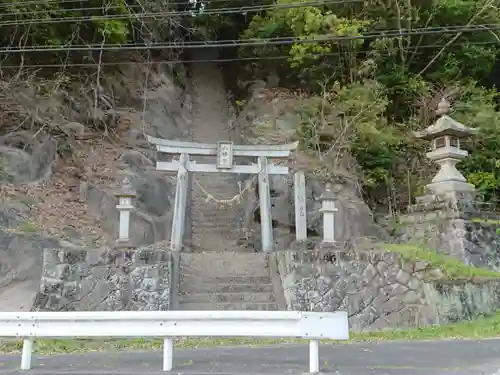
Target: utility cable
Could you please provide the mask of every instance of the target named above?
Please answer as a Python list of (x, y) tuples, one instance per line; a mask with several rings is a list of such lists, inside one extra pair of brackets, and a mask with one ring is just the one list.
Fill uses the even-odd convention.
[[(106, 6), (70, 8), (42, 9), (19, 12), (0, 13), (0, 18), (7, 17), (14, 17), (40, 14), (45, 16), (49, 11), (52, 16), (52, 14), (68, 12), (86, 12), (104, 10), (111, 10), (138, 9), (143, 10), (146, 8), (150, 8), (154, 5), (150, 4), (146, 6), (138, 4), (124, 5), (114, 5), (107, 7)], [(163, 5), (164, 7), (185, 5), (186, 6), (193, 6), (197, 4), (190, 1), (180, 1), (178, 2), (169, 2)], [(328, 5), (332, 0), (318, 0), (313, 3), (319, 3), (317, 4), (300, 3), (296, 5), (302, 4), (302, 6), (313, 6)], [(0, 9), (18, 5), (26, 6), (26, 3), (0, 3)], [(358, 1), (344, 0), (342, 1), (332, 1), (335, 4), (357, 2), (364, 2), (361, 0)], [(209, 9), (212, 11), (229, 9), (232, 10), (238, 7), (222, 7)], [(46, 5), (51, 2), (57, 5), (63, 1), (49, 1), (36, 3), (40, 5)], [(226, 4), (228, 0), (209, 0), (208, 4), (220, 2)], [(286, 4), (272, 4), (268, 5), (254, 5), (253, 7), (271, 6), (275, 7), (279, 5), (288, 5)], [(82, 3), (82, 0), (69, 0), (68, 3)], [(194, 7), (193, 10), (189, 10), (189, 12), (194, 12), (198, 11)]]
[(348, 36), (325, 35), (314, 38), (305, 38), (281, 37), (262, 39), (242, 39), (199, 42), (166, 43), (132, 44), (108, 44), (104, 45), (98, 44), (89, 45), (51, 46), (31, 46), (19, 48), (14, 48), (8, 47), (0, 49), (0, 53), (52, 52), (67, 51), (94, 51), (104, 49), (108, 51), (141, 50), (166, 49), (188, 49), (207, 48), (246, 47), (272, 45), (278, 45), (303, 44), (327, 42), (339, 42), (383, 38), (391, 38), (407, 36), (430, 35), (437, 34), (474, 32), (483, 31), (493, 31), (500, 30), (500, 24), (487, 24), (489, 25), (458, 26), (427, 28), (415, 29), (411, 31), (372, 32), (368, 32), (364, 34)]
[[(257, 56), (215, 59), (191, 60), (168, 60), (141, 62), (131, 61), (102, 62), (98, 65), (107, 66), (117, 66), (128, 65), (147, 64), (151, 65), (172, 64), (209, 63), (221, 63), (245, 61), (272, 60), (279, 60), (293, 58), (289, 55), (280, 55), (276, 56)], [(76, 67), (94, 67), (99, 64), (91, 63), (71, 63), (63, 64), (59, 64), (7, 65), (0, 64), (0, 69), (38, 68)], [(362, 54), (368, 54), (375, 52), (382, 54), (397, 51), (399, 51), (399, 47), (385, 48), (387, 49), (377, 50), (373, 49), (348, 52), (314, 53), (305, 54), (304, 56), (313, 58), (318, 57), (342, 56), (352, 53), (357, 55)], [(430, 44), (428, 45), (422, 45), (418, 47), (411, 47), (406, 50), (410, 51), (417, 51), (421, 49), (438, 49), (443, 47), (443, 44)], [(462, 43), (454, 43), (453, 46), (482, 45), (500, 45), (498, 41), (490, 42)]]
[[(31, 0), (29, 1), (19, 1), (3, 3), (0, 3), (0, 8), (7, 8), (11, 6), (22, 5), (20, 6), (43, 5), (57, 4), (55, 5), (64, 4), (73, 4), (86, 3), (91, 0)], [(179, 1), (181, 2), (173, 1), (169, 2), (164, 5), (181, 5), (196, 4), (189, 1)], [(228, 0), (200, 0), (197, 2), (206, 4), (227, 2)], [(131, 7), (131, 5), (126, 5), (127, 7)], [(239, 0), (242, 1), (248, 1), (246, 0)]]
[[(47, 24), (69, 22), (103, 21), (112, 20), (118, 20), (137, 19), (163, 17), (181, 16), (192, 15), (194, 10), (186, 11), (149, 12), (127, 14), (105, 15), (66, 17), (44, 18), (37, 19), (15, 20), (0, 22), (0, 26), (28, 25), (35, 24)], [(364, 0), (348, 0), (324, 1), (325, 0), (306, 3), (277, 4), (269, 5), (250, 6), (210, 9), (205, 10), (199, 15), (210, 15), (233, 14), (256, 12), (278, 9), (287, 9), (300, 8), (310, 6), (315, 6), (339, 4), (364, 3)]]

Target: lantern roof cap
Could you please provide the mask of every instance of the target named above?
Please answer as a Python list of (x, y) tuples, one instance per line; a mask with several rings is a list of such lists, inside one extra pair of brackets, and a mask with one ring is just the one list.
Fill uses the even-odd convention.
[(440, 102), (436, 111), (436, 113), (440, 116), (436, 122), (422, 131), (414, 132), (414, 136), (419, 139), (432, 140), (444, 135), (453, 136), (459, 138), (465, 137), (475, 133), (476, 129), (467, 127), (467, 126), (453, 119), (447, 115), (450, 110), (450, 104), (444, 97)]
[(320, 201), (327, 200), (335, 200), (336, 198), (336, 197), (332, 189), (332, 185), (331, 183), (327, 183), (325, 187), (325, 190), (319, 199)]
[(128, 176), (125, 176), (122, 182), (121, 188), (117, 191), (115, 195), (118, 197), (134, 197), (136, 196), (136, 192), (132, 185)]

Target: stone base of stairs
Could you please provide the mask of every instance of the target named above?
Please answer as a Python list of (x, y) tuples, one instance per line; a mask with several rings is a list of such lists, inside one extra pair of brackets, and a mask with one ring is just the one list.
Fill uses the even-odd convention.
[(234, 251), (218, 252), (182, 253), (180, 267), (179, 309), (184, 310), (279, 310), (280, 306), (277, 301), (272, 281), (267, 264), (266, 256), (260, 253), (232, 252)]

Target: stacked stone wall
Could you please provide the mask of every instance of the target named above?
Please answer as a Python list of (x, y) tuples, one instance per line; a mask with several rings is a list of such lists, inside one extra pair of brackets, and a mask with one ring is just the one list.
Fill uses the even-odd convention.
[(43, 275), (41, 281), (40, 290), (36, 297), (34, 309), (39, 310), (57, 311), (68, 310), (101, 310), (105, 311), (142, 310), (169, 310), (171, 299), (170, 277), (171, 273), (171, 256), (170, 251), (148, 247), (131, 250), (107, 249), (89, 251), (77, 247), (73, 249), (49, 249), (44, 251), (43, 258)]
[(350, 329), (355, 332), (376, 330), (388, 328), (417, 328), (468, 320), (481, 315), (493, 314), (500, 306), (500, 278), (460, 278), (452, 280), (443, 274), (442, 270), (425, 261), (404, 261), (399, 254), (381, 250), (361, 251), (288, 250), (273, 253), (270, 260), (278, 270), (283, 287), (288, 310), (305, 311), (328, 311), (347, 310), (349, 315)]

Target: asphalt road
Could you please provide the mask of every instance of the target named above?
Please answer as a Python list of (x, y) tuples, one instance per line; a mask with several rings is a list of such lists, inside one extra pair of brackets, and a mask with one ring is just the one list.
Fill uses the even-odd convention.
[[(484, 375), (500, 375), (500, 339), (476, 341), (399, 342), (368, 344), (321, 345), (321, 371), (326, 374), (347, 375)], [(174, 354), (174, 374), (199, 375), (248, 375), (252, 374), (273, 375), (302, 375), (308, 371), (308, 347), (297, 345), (278, 346), (251, 348), (217, 348), (176, 350)], [(100, 353), (90, 353), (74, 355), (64, 355), (42, 356), (33, 360), (33, 369), (28, 372), (19, 371), (20, 355), (0, 355), (0, 375), (15, 374), (53, 375), (62, 374), (82, 375), (99, 374), (107, 375), (116, 374), (141, 375), (161, 374), (162, 353), (158, 351), (142, 352)]]

